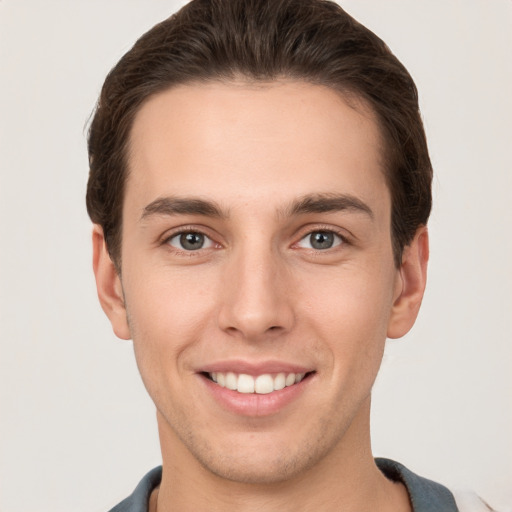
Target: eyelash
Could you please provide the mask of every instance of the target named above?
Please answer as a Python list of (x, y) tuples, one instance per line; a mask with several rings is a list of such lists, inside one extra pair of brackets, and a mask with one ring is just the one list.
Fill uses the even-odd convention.
[(199, 228), (195, 227), (183, 227), (178, 230), (173, 232), (162, 239), (161, 244), (166, 246), (172, 251), (181, 255), (190, 256), (188, 257), (196, 256), (202, 253), (202, 249), (209, 249), (214, 247), (201, 248), (194, 250), (188, 250), (177, 247), (171, 245), (171, 240), (189, 234), (196, 234), (202, 236), (214, 246), (220, 246), (220, 244), (216, 243), (205, 231)]
[[(167, 236), (162, 239), (161, 245), (165, 245), (171, 250), (181, 255), (194, 256), (201, 254), (203, 249), (220, 248), (220, 244), (215, 242), (204, 230), (196, 227), (183, 227)], [(339, 243), (336, 243), (331, 247), (325, 249), (303, 248), (317, 254), (328, 253), (340, 246), (346, 245), (350, 243), (346, 235), (341, 233), (340, 231), (327, 226), (315, 226), (314, 229), (309, 229), (302, 233), (298, 241), (292, 244), (293, 248), (297, 247), (299, 243), (306, 239), (315, 233), (325, 233), (332, 234), (339, 239)], [(171, 240), (189, 234), (197, 234), (202, 236), (211, 243), (214, 247), (204, 247), (194, 250), (188, 250), (176, 247), (170, 244)]]
[(292, 248), (301, 248), (297, 245), (315, 233), (328, 233), (332, 234), (340, 240), (331, 247), (324, 249), (304, 248), (310, 254), (319, 257), (330, 254), (332, 255), (334, 251), (343, 249), (342, 248), (352, 244), (350, 239), (345, 230), (329, 225), (320, 225), (316, 224), (313, 226), (305, 226), (301, 231), (299, 240), (292, 245)]
[(324, 249), (316, 249), (313, 247), (309, 248), (303, 247), (306, 249), (314, 251), (315, 253), (319, 253), (328, 252), (332, 249), (333, 250), (340, 246), (349, 243), (346, 237), (338, 231), (331, 228), (317, 228), (307, 232), (304, 236), (303, 236), (293, 245), (301, 247), (299, 244), (304, 241), (311, 238), (312, 235), (321, 233), (324, 234), (334, 235), (335, 238), (332, 246)]

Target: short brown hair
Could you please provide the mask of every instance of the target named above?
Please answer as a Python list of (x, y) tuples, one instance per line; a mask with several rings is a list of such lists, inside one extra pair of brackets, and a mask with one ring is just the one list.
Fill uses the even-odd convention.
[(134, 116), (148, 97), (176, 85), (200, 81), (232, 80), (241, 76), (250, 81), (265, 81), (286, 78), (324, 85), (346, 95), (362, 99), (375, 113), (383, 136), (385, 172), (392, 199), (391, 230), (395, 263), (399, 267), (403, 248), (411, 242), (418, 227), (427, 223), (431, 208), (431, 192), (432, 170), (418, 104), (417, 90), (411, 76), (382, 40), (355, 20), (333, 2), (325, 0), (193, 0), (179, 11), (144, 34), (109, 73), (104, 83), (90, 127), (88, 141), (90, 172), (87, 191), (87, 208), (92, 221), (102, 226), (110, 256), (120, 271), (122, 209), (127, 170), (128, 143)]

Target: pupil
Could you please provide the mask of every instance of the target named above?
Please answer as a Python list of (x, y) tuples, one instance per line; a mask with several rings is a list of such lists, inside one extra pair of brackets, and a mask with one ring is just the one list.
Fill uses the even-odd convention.
[(195, 250), (199, 249), (203, 246), (204, 242), (204, 235), (197, 233), (185, 233), (180, 236), (180, 242), (183, 248), (190, 250)]
[(326, 232), (316, 232), (311, 235), (310, 240), (312, 247), (316, 249), (326, 249), (331, 248), (334, 242), (334, 237), (332, 233)]

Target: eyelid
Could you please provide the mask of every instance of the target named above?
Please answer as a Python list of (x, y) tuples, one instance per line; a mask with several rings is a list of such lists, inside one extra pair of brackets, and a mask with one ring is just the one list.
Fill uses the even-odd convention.
[[(204, 249), (208, 249), (214, 247), (215, 243), (210, 237), (203, 233), (196, 231), (188, 231), (184, 232), (179, 232), (174, 234), (167, 239), (167, 243), (172, 247), (181, 251), (188, 252), (196, 252)], [(197, 249), (191, 250), (190, 251), (178, 246), (173, 245), (172, 241), (176, 239), (179, 240), (182, 236), (188, 234), (192, 234), (190, 233), (197, 234), (203, 236), (205, 240), (205, 244), (201, 247)]]
[[(300, 239), (296, 244), (299, 247), (308, 250), (310, 250), (321, 253), (328, 252), (336, 249), (345, 244), (344, 239), (338, 234), (332, 231), (320, 230), (315, 230)], [(327, 233), (332, 234), (334, 238), (333, 245), (324, 249), (320, 249), (318, 248), (312, 247), (310, 241), (308, 246), (302, 245), (302, 243), (307, 241), (313, 234), (318, 232)]]
[[(299, 242), (313, 233), (318, 232), (325, 232), (332, 233), (340, 238), (341, 242), (344, 244), (350, 244), (350, 233), (347, 233), (347, 230), (342, 229), (338, 227), (330, 225), (316, 224), (311, 224), (300, 229), (296, 239), (298, 240), (292, 244), (295, 245)], [(338, 244), (336, 247), (341, 244)]]
[[(188, 254), (196, 253), (200, 252), (204, 249), (210, 249), (215, 247), (219, 248), (222, 246), (210, 232), (212, 230), (200, 225), (185, 225), (173, 228), (165, 232), (158, 240), (158, 245), (166, 245), (176, 251)], [(310, 249), (316, 252), (328, 252), (342, 245), (351, 244), (350, 237), (351, 233), (347, 234), (347, 230), (335, 226), (322, 224), (310, 224), (301, 228), (295, 238), (296, 241), (291, 246), (296, 247), (299, 242), (313, 233), (321, 231), (332, 233), (340, 239), (342, 243), (336, 245), (331, 248), (322, 251), (317, 249)], [(195, 251), (189, 251), (170, 245), (169, 240), (186, 233), (197, 233), (206, 237), (212, 244), (212, 246), (199, 249)]]
[[(176, 252), (185, 253), (188, 255), (200, 252), (204, 249), (210, 249), (222, 245), (218, 242), (217, 242), (210, 232), (210, 230), (202, 226), (194, 225), (183, 225), (185, 226), (180, 226), (167, 231), (161, 236), (158, 242), (159, 245), (166, 245)], [(172, 239), (187, 233), (196, 233), (202, 235), (211, 242), (211, 247), (203, 247), (194, 251), (181, 249), (170, 244)]]

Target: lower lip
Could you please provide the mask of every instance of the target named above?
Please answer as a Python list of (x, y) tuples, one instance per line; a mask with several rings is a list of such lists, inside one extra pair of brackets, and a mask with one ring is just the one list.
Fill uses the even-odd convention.
[(267, 416), (275, 414), (291, 403), (299, 398), (309, 384), (312, 379), (313, 375), (306, 376), (301, 382), (267, 394), (247, 393), (241, 393), (222, 387), (215, 383), (204, 375), (199, 375), (214, 398), (224, 409), (237, 414), (254, 417)]

